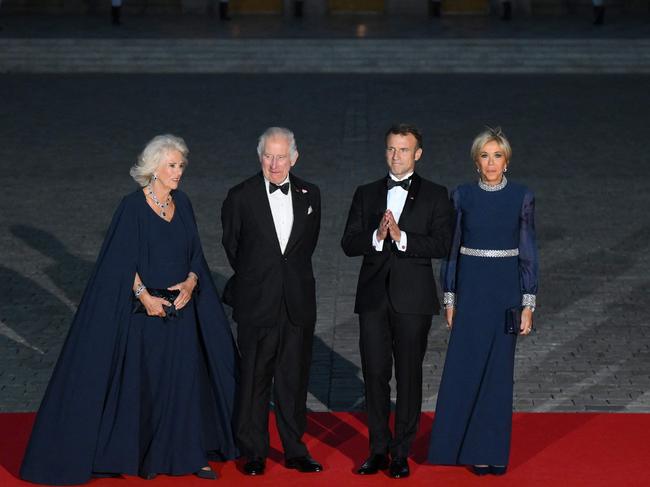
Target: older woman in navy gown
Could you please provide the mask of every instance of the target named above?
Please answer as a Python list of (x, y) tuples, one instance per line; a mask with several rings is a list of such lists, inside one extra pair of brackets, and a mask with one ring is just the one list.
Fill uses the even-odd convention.
[[(476, 474), (503, 474), (506, 470), (509, 456), (512, 416), (513, 370), (517, 333), (527, 335), (532, 331), (532, 318), (536, 301), (538, 264), (534, 220), (534, 195), (526, 187), (507, 180), (505, 175), (511, 156), (510, 144), (500, 129), (490, 129), (477, 136), (471, 150), (480, 178), (478, 182), (459, 186), (452, 194), (456, 215), (455, 232), (450, 257), (442, 269), (447, 325), (451, 332), (437, 403), (435, 419), (430, 440), (429, 461), (434, 464), (469, 465)], [(521, 311), (521, 318), (516, 324), (515, 333), (506, 333), (506, 316), (512, 308)]]
[[(217, 477), (208, 464), (208, 459), (230, 459), (237, 454), (231, 427), (236, 380), (236, 353), (232, 335), (202, 250), (192, 207), (187, 196), (177, 189), (187, 163), (187, 147), (182, 139), (167, 134), (151, 140), (130, 173), (141, 188), (123, 198), (112, 221), (39, 410), (20, 473), (22, 478), (33, 482), (60, 485), (86, 483), (91, 477), (130, 474), (150, 479), (159, 474), (181, 475), (193, 473), (209, 480)], [(172, 291), (176, 296), (164, 296), (165, 291)]]

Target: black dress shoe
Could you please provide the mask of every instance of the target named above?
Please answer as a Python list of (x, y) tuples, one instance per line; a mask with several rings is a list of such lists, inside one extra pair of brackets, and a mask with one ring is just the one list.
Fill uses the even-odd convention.
[(390, 477), (398, 479), (401, 478), (405, 478), (410, 475), (410, 471), (407, 459), (404, 457), (393, 457), (390, 463), (389, 470)]
[(211, 480), (215, 480), (218, 478), (216, 472), (215, 472), (210, 468), (206, 468), (208, 469), (201, 469), (196, 472), (195, 473), (196, 476), (202, 479)]
[(119, 473), (111, 473), (97, 472), (93, 472), (92, 475), (93, 478), (123, 478), (123, 476)]
[(490, 465), (489, 468), (489, 472), (494, 475), (500, 476), (505, 474), (507, 470), (507, 466), (506, 465), (500, 466)]
[(357, 474), (362, 475), (371, 475), (376, 474), (380, 470), (384, 470), (388, 468), (389, 464), (389, 460), (387, 455), (381, 454), (374, 454), (367, 459), (361, 466), (357, 471)]
[(472, 465), (470, 468), (473, 473), (478, 476), (482, 476), (491, 473), (491, 470), (489, 466), (480, 466)]
[(265, 463), (263, 459), (259, 458), (254, 458), (247, 461), (243, 468), (244, 474), (252, 476), (263, 475), (265, 468)]
[(148, 480), (152, 480), (156, 478), (158, 474), (154, 473), (144, 473), (142, 472), (137, 475), (143, 479)]
[(319, 472), (323, 470), (322, 465), (317, 462), (312, 458), (307, 455), (305, 456), (297, 457), (285, 460), (285, 464), (286, 468), (299, 470), (299, 472), (306, 473)]

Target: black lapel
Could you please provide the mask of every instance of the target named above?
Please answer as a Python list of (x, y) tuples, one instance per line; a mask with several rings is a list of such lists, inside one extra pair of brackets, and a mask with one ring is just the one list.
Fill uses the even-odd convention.
[(307, 194), (307, 190), (290, 173), (290, 188), (292, 200), (293, 214), (293, 223), (289, 239), (284, 253), (287, 254), (292, 248), (298, 242), (302, 235), (305, 227), (308, 215), (309, 201)]
[(375, 213), (381, 215), (382, 217), (387, 208), (387, 194), (388, 192), (386, 178), (385, 178), (377, 182), (374, 199), (375, 199)]
[(410, 214), (414, 205), (421, 185), (421, 177), (416, 173), (414, 173), (411, 182), (407, 196), (398, 225), (401, 228), (405, 221), (407, 221)]
[[(383, 218), (387, 208), (387, 197), (388, 191), (386, 178), (383, 178), (375, 183), (372, 189), (372, 193), (371, 206), (374, 210), (370, 221), (368, 222), (371, 228), (378, 228)], [(389, 244), (390, 240), (390, 236), (388, 236), (382, 248), (382, 252), (389, 253), (391, 248)]]
[(257, 177), (251, 183), (249, 190), (249, 202), (262, 234), (273, 246), (281, 254), (281, 250), (274, 223), (270, 205), (266, 191), (267, 191), (263, 175), (260, 171)]

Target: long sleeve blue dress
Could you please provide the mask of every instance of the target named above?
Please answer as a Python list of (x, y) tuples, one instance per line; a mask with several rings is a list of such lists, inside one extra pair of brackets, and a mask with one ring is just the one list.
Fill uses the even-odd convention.
[(428, 457), (430, 463), (454, 465), (507, 465), (509, 456), (512, 418), (513, 373), (516, 336), (505, 332), (506, 309), (523, 305), (535, 306), (538, 268), (534, 218), (534, 196), (526, 187), (510, 182), (505, 178), (496, 186), (473, 183), (460, 186), (451, 194), (456, 213), (456, 224), (450, 257), (441, 270), (446, 303), (455, 303), (456, 311), (440, 386)]

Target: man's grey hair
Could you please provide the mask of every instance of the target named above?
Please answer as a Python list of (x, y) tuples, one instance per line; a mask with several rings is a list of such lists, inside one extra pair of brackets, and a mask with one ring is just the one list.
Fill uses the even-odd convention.
[(187, 163), (187, 158), (189, 151), (183, 139), (179, 137), (169, 134), (155, 136), (151, 141), (149, 141), (142, 152), (139, 156), (136, 164), (131, 167), (130, 174), (137, 183), (142, 187), (148, 186), (155, 172), (165, 156), (171, 151), (178, 151), (182, 156), (183, 162)]
[(294, 134), (291, 130), (283, 127), (268, 127), (259, 138), (257, 149), (258, 157), (261, 159), (267, 139), (280, 136), (286, 138), (289, 145), (290, 158), (293, 162), (297, 157), (298, 152)]

